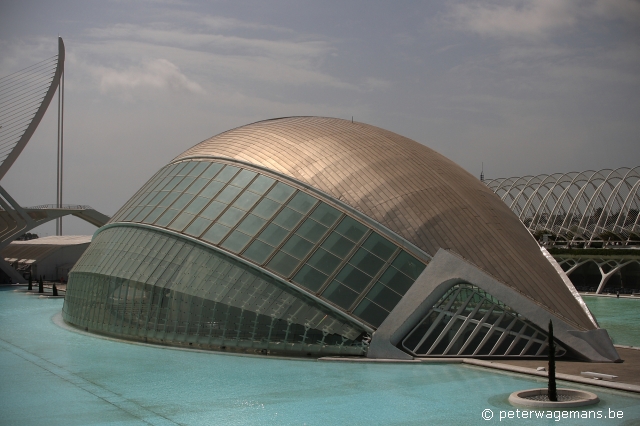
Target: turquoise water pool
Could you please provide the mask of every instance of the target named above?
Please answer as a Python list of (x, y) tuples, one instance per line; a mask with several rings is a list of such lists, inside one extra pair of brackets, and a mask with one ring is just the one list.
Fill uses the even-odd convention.
[[(178, 424), (201, 425), (400, 425), (539, 424), (557, 424), (554, 420), (499, 419), (500, 411), (516, 410), (507, 403), (508, 394), (516, 390), (545, 386), (544, 382), (526, 377), (502, 374), (462, 365), (407, 365), (336, 363), (259, 358), (185, 351), (125, 343), (77, 333), (57, 326), (51, 319), (61, 310), (62, 300), (42, 299), (5, 289), (0, 291), (0, 425), (91, 425)], [(623, 419), (576, 420), (560, 419), (562, 424), (636, 424), (640, 416), (640, 398), (627, 394), (598, 390), (601, 402), (589, 410), (601, 410), (606, 417), (608, 410), (623, 411)], [(495, 416), (489, 421), (482, 420), (481, 412), (490, 408)], [(573, 388), (594, 389), (571, 384)]]
[(584, 296), (582, 297), (601, 327), (606, 329), (615, 344), (627, 345), (640, 347), (640, 300), (628, 298), (600, 297), (596, 296)]

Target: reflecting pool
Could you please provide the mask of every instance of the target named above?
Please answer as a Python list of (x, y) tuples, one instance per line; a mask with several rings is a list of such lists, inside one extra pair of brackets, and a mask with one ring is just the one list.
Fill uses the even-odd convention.
[[(507, 403), (508, 394), (516, 390), (545, 386), (544, 382), (531, 378), (497, 373), (462, 365), (419, 365), (336, 363), (277, 359), (205, 353), (126, 343), (82, 334), (59, 327), (51, 319), (61, 311), (62, 300), (42, 299), (4, 288), (0, 293), (0, 423), (12, 425), (50, 424), (79, 425), (115, 424), (122, 425), (145, 424), (234, 425), (260, 424), (289, 425), (386, 425), (395, 424), (422, 425), (426, 424), (451, 425), (485, 424), (511, 422), (515, 424), (555, 424), (554, 420), (499, 419), (500, 411), (515, 409)], [(640, 397), (597, 389), (601, 402), (591, 410), (601, 410), (605, 417), (610, 409), (624, 412), (623, 419), (606, 419), (606, 425), (628, 424), (640, 419)], [(580, 420), (561, 419), (563, 424), (605, 424), (602, 419)], [(491, 408), (495, 417), (489, 421), (482, 420), (481, 412)], [(589, 388), (571, 384), (573, 388)]]
[(601, 327), (606, 329), (615, 344), (635, 346), (640, 348), (640, 299), (591, 296), (584, 296), (582, 297)]

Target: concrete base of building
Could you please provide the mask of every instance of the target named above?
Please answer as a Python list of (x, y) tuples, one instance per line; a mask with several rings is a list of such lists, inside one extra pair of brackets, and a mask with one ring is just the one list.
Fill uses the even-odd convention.
[(546, 330), (549, 323), (553, 319), (555, 338), (580, 359), (593, 362), (619, 362), (620, 358), (607, 332), (603, 329), (579, 330), (574, 326), (536, 304), (522, 294), (509, 287), (464, 259), (446, 250), (440, 249), (410, 289), (372, 336), (368, 354), (368, 358), (391, 359), (413, 359), (411, 355), (397, 348), (401, 341), (411, 331), (450, 288), (459, 283), (469, 283), (483, 290), (513, 309), (542, 330)]

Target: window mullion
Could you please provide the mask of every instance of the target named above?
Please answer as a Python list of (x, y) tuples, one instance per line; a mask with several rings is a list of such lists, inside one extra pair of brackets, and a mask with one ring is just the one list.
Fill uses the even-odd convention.
[[(369, 284), (363, 290), (356, 299), (348, 311), (351, 312), (355, 309), (365, 296), (373, 287), (399, 254), (402, 250), (400, 247), (396, 246), (396, 250), (394, 252), (390, 257), (388, 261), (387, 260), (381, 269), (373, 276)], [(370, 301), (374, 304), (376, 302)], [(391, 290), (395, 292), (394, 290), (390, 289)]]

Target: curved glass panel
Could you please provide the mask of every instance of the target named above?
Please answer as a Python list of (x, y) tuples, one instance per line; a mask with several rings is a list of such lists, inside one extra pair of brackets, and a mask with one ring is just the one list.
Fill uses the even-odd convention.
[(112, 223), (120, 221), (144, 223), (181, 232), (217, 246), (266, 269), (375, 327), (379, 326), (423, 270), (427, 266), (366, 225), (311, 195), (270, 177), (240, 167), (205, 161), (185, 161), (168, 166), (153, 178), (135, 198), (114, 216)]
[(362, 342), (363, 329), (338, 317), (327, 308), (315, 303), (298, 292), (262, 274), (257, 270), (232, 259), (216, 251), (159, 231), (127, 226), (110, 228), (100, 232), (70, 274), (62, 316), (66, 321), (89, 330), (139, 340), (168, 344), (264, 353), (365, 355), (366, 347)]

